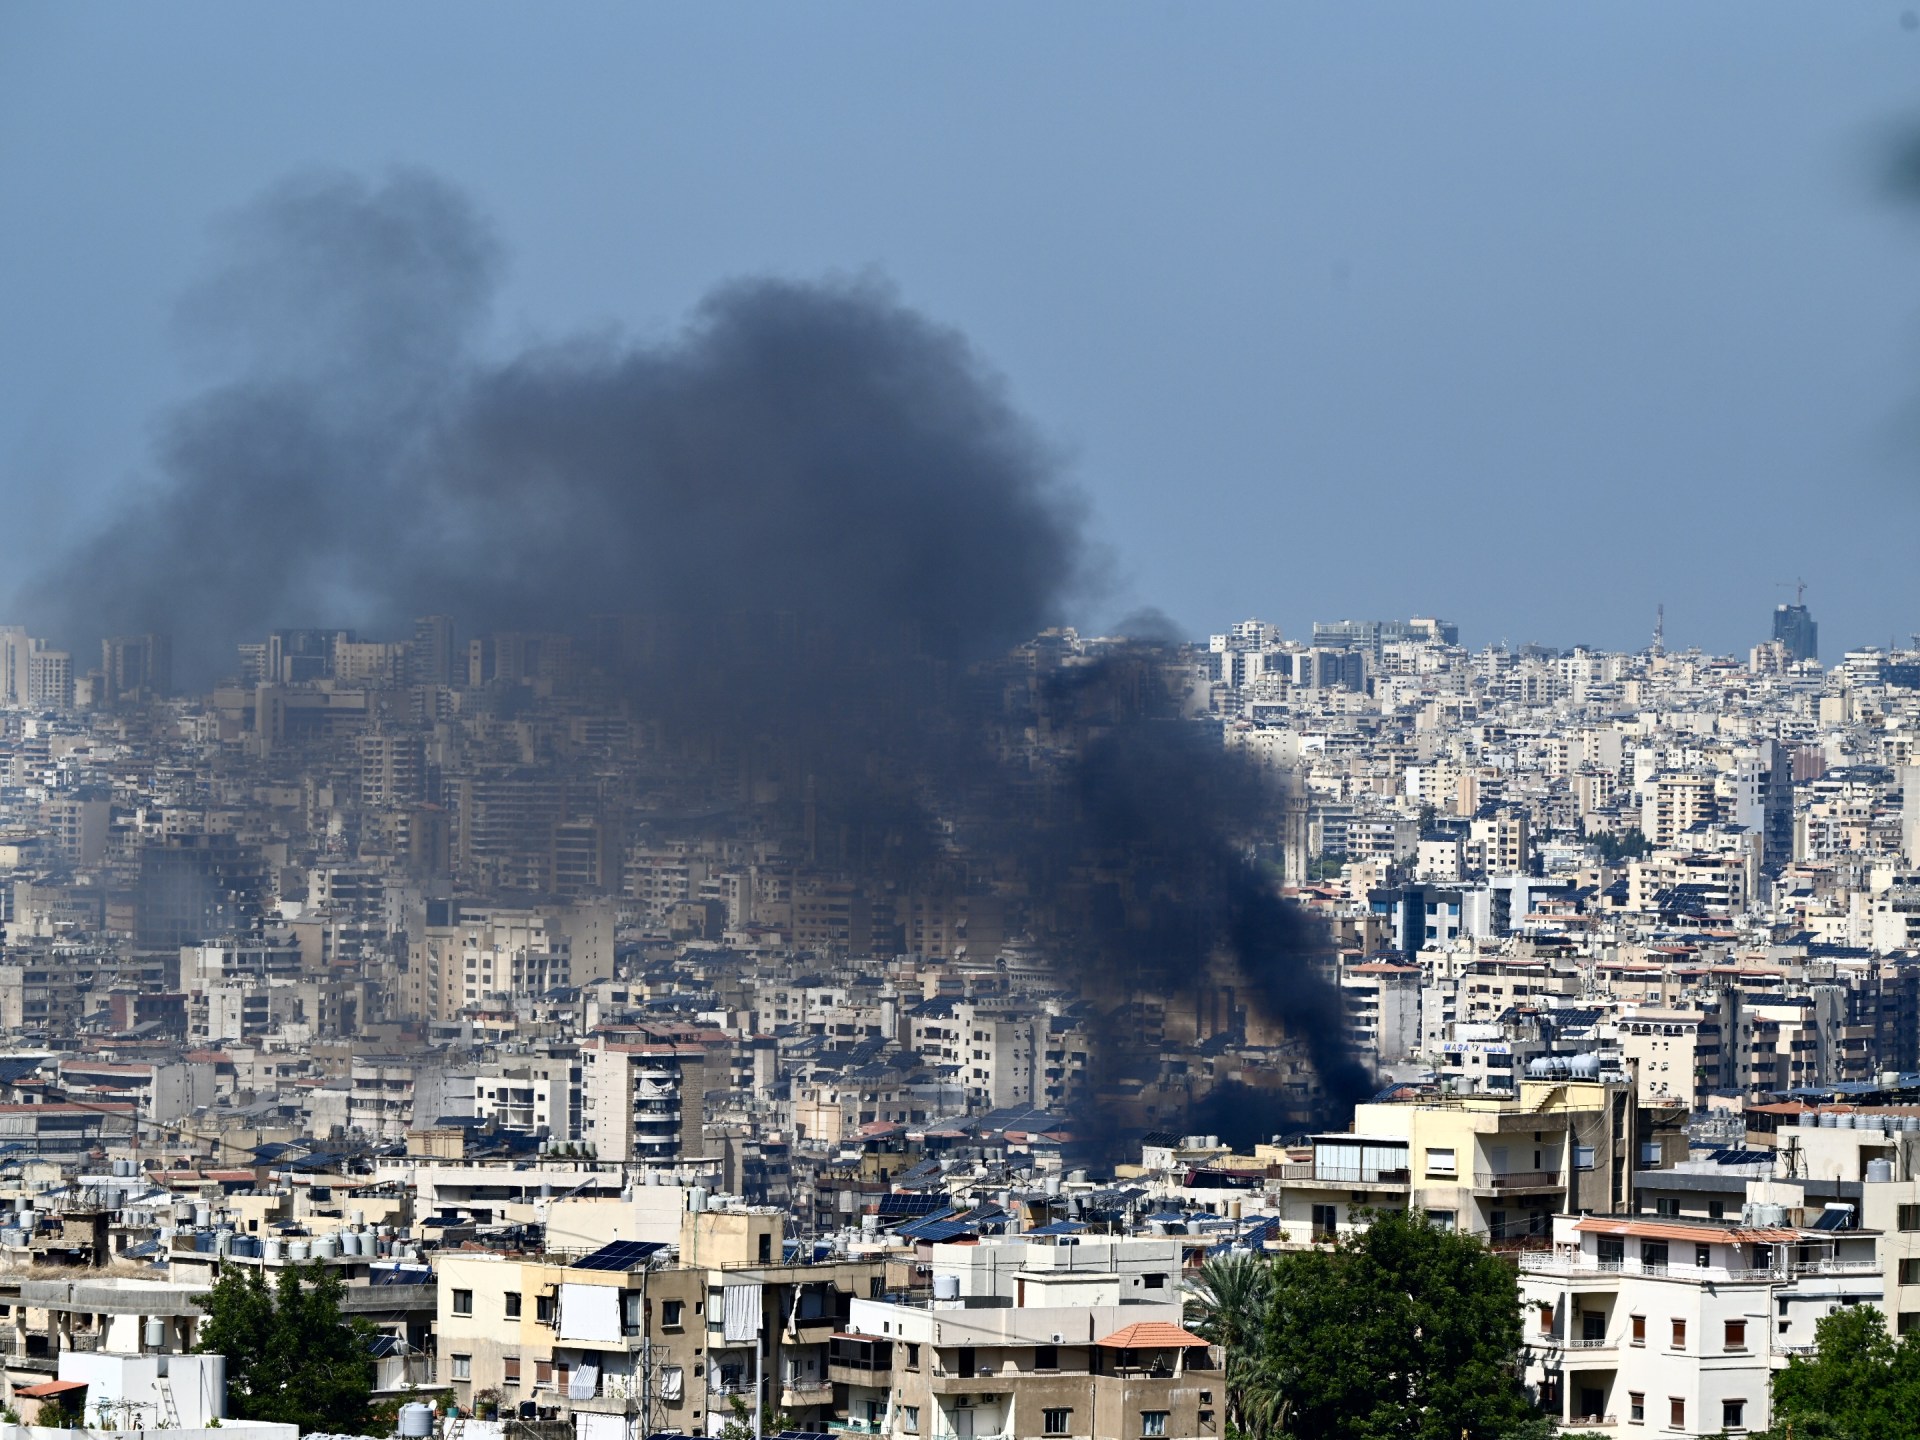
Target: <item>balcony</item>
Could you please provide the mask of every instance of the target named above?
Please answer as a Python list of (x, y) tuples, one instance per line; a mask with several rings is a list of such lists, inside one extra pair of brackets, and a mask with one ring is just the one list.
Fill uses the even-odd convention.
[(786, 1408), (798, 1409), (832, 1404), (834, 1397), (833, 1385), (830, 1379), (803, 1378), (783, 1386), (780, 1391), (780, 1404)]
[(1338, 1188), (1356, 1189), (1374, 1186), (1400, 1188), (1410, 1185), (1411, 1173), (1408, 1168), (1386, 1169), (1374, 1171), (1334, 1166), (1319, 1166), (1309, 1163), (1282, 1164), (1280, 1177), (1283, 1181), (1318, 1184)]
[(1847, 1261), (1826, 1259), (1795, 1263), (1792, 1267), (1793, 1275), (1833, 1276), (1878, 1274), (1882, 1268), (1880, 1262), (1873, 1260)]
[(955, 1372), (936, 1368), (929, 1379), (932, 1392), (939, 1395), (968, 1394), (1007, 1394), (1010, 1383), (1018, 1373), (1010, 1368), (1004, 1380), (997, 1377), (992, 1368), (984, 1367), (972, 1375), (963, 1376)]
[(1476, 1190), (1490, 1190), (1501, 1193), (1540, 1190), (1561, 1190), (1564, 1186), (1558, 1173), (1542, 1171), (1521, 1171), (1517, 1172), (1475, 1172), (1472, 1180)]

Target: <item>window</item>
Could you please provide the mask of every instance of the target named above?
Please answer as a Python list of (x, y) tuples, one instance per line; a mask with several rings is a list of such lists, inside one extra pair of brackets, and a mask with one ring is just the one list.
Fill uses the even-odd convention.
[(909, 1371), (918, 1370), (920, 1362), (920, 1347), (918, 1343), (908, 1343), (905, 1348), (906, 1354), (905, 1366)]
[(1687, 1338), (1687, 1322), (1683, 1319), (1674, 1319), (1671, 1323), (1671, 1349), (1682, 1350), (1686, 1348)]
[(1669, 1262), (1669, 1244), (1663, 1240), (1642, 1240), (1640, 1248), (1640, 1257), (1643, 1267), (1650, 1272), (1665, 1272)]
[(1898, 1314), (1896, 1325), (1898, 1334), (1903, 1337), (1915, 1333), (1920, 1333), (1920, 1311), (1903, 1311)]
[(451, 1357), (452, 1377), (455, 1381), (466, 1381), (471, 1379), (471, 1355), (456, 1354)]
[(677, 1299), (663, 1300), (661, 1307), (661, 1323), (664, 1328), (681, 1328), (684, 1322), (684, 1301)]
[(1904, 1258), (1899, 1261), (1898, 1280), (1899, 1285), (1920, 1285), (1920, 1258)]
[(1722, 1430), (1744, 1429), (1744, 1399), (1728, 1399), (1722, 1401)]
[(1151, 1290), (1162, 1289), (1166, 1288), (1167, 1278), (1166, 1273), (1149, 1273), (1142, 1276), (1144, 1288)]
[(1047, 1435), (1066, 1435), (1069, 1431), (1072, 1409), (1064, 1407), (1043, 1409), (1043, 1433)]
[(1167, 1432), (1166, 1426), (1169, 1412), (1162, 1410), (1141, 1411), (1141, 1434), (1146, 1437), (1164, 1436)]
[(920, 1411), (918, 1406), (903, 1405), (900, 1409), (902, 1433), (911, 1434), (920, 1434), (919, 1417)]
[(1457, 1174), (1456, 1154), (1453, 1148), (1428, 1148), (1425, 1153), (1426, 1172), (1430, 1175), (1452, 1176)]
[(1058, 1347), (1051, 1345), (1035, 1347), (1033, 1365), (1035, 1370), (1057, 1370), (1059, 1366)]
[(1902, 1232), (1920, 1231), (1920, 1204), (1902, 1204), (1897, 1209), (1897, 1227)]
[(1646, 1337), (1646, 1323), (1644, 1315), (1631, 1315), (1630, 1320), (1630, 1332), (1631, 1342), (1636, 1345), (1644, 1345)]
[(1708, 1205), (1708, 1214), (1709, 1218), (1718, 1220), (1724, 1218), (1725, 1212), (1725, 1202), (1718, 1200), (1709, 1200)]
[(1670, 1397), (1670, 1417), (1669, 1422), (1670, 1428), (1684, 1430), (1686, 1422), (1686, 1403), (1684, 1399), (1676, 1397)]
[(1711, 1249), (1709, 1245), (1700, 1244), (1695, 1246), (1694, 1263), (1697, 1268), (1708, 1268), (1711, 1260)]
[(521, 1361), (519, 1356), (508, 1356), (503, 1358), (503, 1384), (511, 1386), (519, 1386), (521, 1379)]
[(503, 1306), (505, 1319), (519, 1319), (522, 1314), (522, 1296), (520, 1292), (514, 1291), (508, 1291), (503, 1293)]
[(1543, 1336), (1552, 1333), (1554, 1318), (1554, 1305), (1547, 1303), (1541, 1303), (1538, 1308), (1539, 1312), (1539, 1331)]
[(553, 1321), (554, 1297), (547, 1295), (536, 1296), (536, 1319), (538, 1323), (551, 1326)]
[(1643, 1392), (1629, 1392), (1629, 1420), (1634, 1423), (1644, 1423), (1645, 1415), (1645, 1397)]
[(453, 1289), (452, 1294), (452, 1314), (456, 1316), (472, 1316), (474, 1312), (473, 1301), (473, 1292), (469, 1289)]
[(1455, 1228), (1456, 1212), (1450, 1208), (1446, 1210), (1431, 1210), (1427, 1212), (1428, 1218), (1436, 1229), (1445, 1232), (1452, 1232)]
[(1746, 1321), (1729, 1319), (1725, 1323), (1725, 1349), (1732, 1351), (1744, 1350), (1746, 1346)]
[(1335, 1238), (1337, 1225), (1337, 1207), (1330, 1204), (1316, 1204), (1311, 1207), (1312, 1240), (1317, 1241), (1329, 1241)]
[(536, 1388), (551, 1386), (554, 1378), (553, 1371), (553, 1364), (549, 1361), (535, 1361), (534, 1381)]

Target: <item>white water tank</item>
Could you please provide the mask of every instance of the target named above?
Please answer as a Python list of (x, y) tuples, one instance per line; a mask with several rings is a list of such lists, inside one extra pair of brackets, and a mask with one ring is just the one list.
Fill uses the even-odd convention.
[(936, 1302), (957, 1302), (960, 1297), (960, 1285), (958, 1276), (950, 1273), (936, 1273), (933, 1278), (933, 1297)]
[(1877, 1158), (1869, 1161), (1866, 1167), (1865, 1180), (1870, 1183), (1886, 1183), (1894, 1180), (1894, 1166), (1892, 1160), (1885, 1158)]
[(273, 1264), (281, 1264), (285, 1257), (285, 1245), (282, 1239), (275, 1237), (268, 1237), (263, 1242), (263, 1258), (266, 1263)]
[(144, 1321), (144, 1346), (149, 1353), (157, 1353), (166, 1350), (168, 1338), (168, 1326), (165, 1318), (149, 1317)]
[(296, 1263), (303, 1263), (311, 1259), (312, 1245), (308, 1238), (291, 1239), (287, 1244), (286, 1254), (288, 1261)]
[(433, 1434), (433, 1411), (431, 1406), (415, 1401), (401, 1406), (398, 1413), (398, 1434), (405, 1440), (423, 1440)]
[(339, 1254), (339, 1241), (330, 1234), (318, 1237), (312, 1241), (311, 1251), (312, 1257), (317, 1260), (332, 1259)]

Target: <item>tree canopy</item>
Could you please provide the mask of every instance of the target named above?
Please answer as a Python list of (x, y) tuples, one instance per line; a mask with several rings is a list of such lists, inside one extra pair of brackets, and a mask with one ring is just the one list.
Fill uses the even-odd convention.
[(359, 1433), (365, 1426), (375, 1374), (367, 1322), (341, 1318), (341, 1282), (325, 1265), (285, 1267), (270, 1290), (259, 1267), (228, 1266), (201, 1304), (209, 1313), (200, 1330), (198, 1351), (226, 1356), (229, 1412), (236, 1418), (297, 1424), (303, 1432)]
[(1421, 1213), (1383, 1212), (1331, 1249), (1294, 1252), (1278, 1256), (1254, 1382), (1278, 1391), (1256, 1410), (1285, 1420), (1268, 1431), (1315, 1440), (1502, 1440), (1541, 1428), (1518, 1380), (1522, 1323), (1516, 1277), (1512, 1268), (1472, 1237), (1437, 1228)]
[(1911, 1440), (1920, 1424), (1920, 1336), (1911, 1333), (1896, 1343), (1887, 1331), (1885, 1314), (1871, 1305), (1839, 1307), (1816, 1323), (1816, 1353), (1810, 1357), (1795, 1356), (1772, 1380), (1774, 1434), (1785, 1434), (1789, 1425), (1798, 1440)]

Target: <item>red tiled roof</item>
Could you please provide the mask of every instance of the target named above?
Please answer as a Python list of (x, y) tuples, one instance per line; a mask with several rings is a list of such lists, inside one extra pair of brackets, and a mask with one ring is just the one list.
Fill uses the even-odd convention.
[(1177, 1325), (1165, 1322), (1137, 1322), (1095, 1342), (1100, 1347), (1131, 1350), (1204, 1347), (1208, 1342)]
[(19, 1397), (32, 1398), (45, 1398), (87, 1388), (89, 1382), (69, 1380), (53, 1380), (15, 1389), (14, 1394)]

